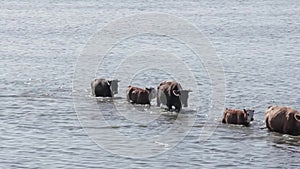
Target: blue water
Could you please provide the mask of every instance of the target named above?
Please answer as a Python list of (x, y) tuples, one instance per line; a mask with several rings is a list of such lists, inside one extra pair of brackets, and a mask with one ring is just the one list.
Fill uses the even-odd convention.
[[(299, 82), (300, 60), (300, 28), (300, 2), (296, 0), (280, 1), (171, 1), (144, 2), (140, 1), (103, 1), (14, 1), (2, 0), (0, 8), (0, 120), (1, 124), (0, 145), (0, 168), (181, 168), (299, 168), (299, 152), (300, 138), (269, 132), (264, 128), (264, 111), (271, 104), (285, 105), (300, 110), (298, 92), (300, 88)], [(204, 65), (198, 63), (193, 54), (183, 43), (171, 38), (148, 34), (130, 38), (117, 44), (103, 60), (98, 69), (90, 72), (98, 76), (109, 77), (119, 70), (115, 67), (126, 56), (120, 55), (125, 53), (128, 58), (150, 54), (140, 52), (151, 49), (158, 49), (178, 54), (191, 69), (195, 76), (196, 87), (186, 75), (178, 71), (178, 80), (182, 82), (183, 86), (192, 90), (188, 108), (183, 108), (183, 119), (187, 118), (192, 121), (176, 120), (176, 115), (167, 113), (153, 105), (149, 107), (128, 105), (124, 93), (127, 84), (124, 80), (120, 82), (119, 93), (114, 100), (97, 100), (90, 96), (89, 81), (84, 85), (82, 109), (90, 110), (89, 103), (98, 105), (100, 111), (86, 117), (91, 126), (83, 126), (75, 109), (72, 90), (77, 61), (82, 55), (86, 45), (96, 33), (115, 19), (149, 12), (169, 14), (180, 18), (195, 26), (208, 38), (223, 66), (225, 81), (225, 107), (236, 108), (255, 108), (254, 122), (249, 128), (220, 124), (222, 113), (211, 121), (206, 121), (211, 103), (211, 86), (208, 74)], [(154, 69), (137, 72), (134, 76), (123, 71), (122, 78), (135, 85), (143, 87), (154, 86), (166, 78), (173, 78), (175, 69), (168, 74), (153, 64)], [(104, 131), (115, 132), (134, 138), (141, 138), (156, 146), (151, 157), (137, 158), (133, 155), (123, 156), (118, 150), (133, 153), (144, 152), (139, 148), (140, 142), (128, 142), (124, 141), (119, 144), (114, 144), (113, 135), (96, 135)], [(165, 134), (172, 127), (179, 128), (174, 135), (175, 145), (155, 140), (156, 136)], [(201, 141), (201, 134), (204, 126), (216, 127), (209, 138)], [(106, 122), (106, 126), (99, 126), (94, 119), (99, 120), (100, 114), (96, 114), (101, 112)], [(152, 65), (145, 61), (141, 61), (122, 67), (126, 70), (139, 64)], [(185, 121), (190, 131), (183, 137), (179, 129), (184, 127)], [(112, 147), (104, 147), (95, 137), (106, 143), (112, 143)], [(116, 106), (118, 111), (114, 111), (111, 106)], [(146, 146), (144, 151), (146, 156), (148, 151)], [(89, 133), (95, 127), (95, 133)], [(188, 38), (194, 38), (191, 34)]]

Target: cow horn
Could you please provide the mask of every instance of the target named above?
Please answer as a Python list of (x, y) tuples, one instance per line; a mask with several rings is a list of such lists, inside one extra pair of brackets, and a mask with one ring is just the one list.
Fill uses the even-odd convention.
[(179, 97), (180, 95), (181, 94), (176, 94), (175, 90), (172, 91), (175, 96)]
[(295, 114), (294, 117), (297, 121), (300, 121), (300, 114)]
[(111, 86), (111, 81), (109, 80), (105, 82), (110, 86)]

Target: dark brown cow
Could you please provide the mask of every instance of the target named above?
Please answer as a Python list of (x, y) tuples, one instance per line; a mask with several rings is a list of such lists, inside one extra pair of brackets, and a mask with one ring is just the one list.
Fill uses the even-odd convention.
[(180, 98), (181, 93), (182, 89), (181, 85), (177, 82), (175, 81), (169, 82), (171, 81), (164, 81), (160, 83), (157, 88), (157, 106), (160, 106), (161, 103), (167, 105), (169, 111), (170, 110), (171, 110), (173, 105), (175, 107), (175, 111), (178, 112), (181, 110), (182, 106), (182, 104)]
[(126, 91), (127, 101), (132, 103), (141, 104), (149, 104), (150, 106), (151, 100), (151, 99), (155, 98), (156, 94), (156, 93), (155, 89), (151, 87), (152, 88), (146, 88), (144, 89), (136, 87), (128, 86), (127, 90)]
[(95, 79), (91, 82), (91, 86), (92, 94), (97, 97), (113, 97), (113, 95), (118, 93), (118, 82), (121, 82), (118, 80), (109, 80), (101, 78), (97, 79)]
[(253, 118), (254, 114), (254, 110), (249, 109), (245, 110), (247, 109), (240, 110), (236, 109), (228, 109), (226, 108), (225, 112), (224, 110), (224, 115), (222, 121), (222, 123), (234, 124), (238, 124), (246, 126), (249, 126), (250, 122), (254, 120)]
[(275, 106), (269, 106), (265, 113), (265, 119), (266, 127), (271, 131), (273, 131), (285, 134), (296, 135), (300, 135), (300, 112), (299, 112), (296, 110), (289, 107)]

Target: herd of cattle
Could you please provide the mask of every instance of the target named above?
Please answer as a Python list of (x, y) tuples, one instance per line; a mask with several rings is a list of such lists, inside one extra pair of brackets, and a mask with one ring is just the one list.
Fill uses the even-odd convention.
[[(176, 112), (178, 112), (182, 109), (182, 105), (187, 108), (188, 104), (188, 94), (192, 90), (184, 90), (178, 82), (174, 81), (171, 82), (167, 81), (163, 81), (158, 85), (157, 89), (153, 88), (147, 88), (143, 89), (138, 87), (128, 86), (126, 92), (126, 97), (128, 102), (136, 104), (146, 104), (150, 105), (152, 99), (157, 98), (157, 106), (164, 105), (168, 106), (168, 111), (173, 110), (172, 108), (174, 107)], [(94, 79), (91, 83), (92, 94), (97, 97), (112, 97), (118, 93), (118, 84), (119, 80)]]
[[(127, 87), (126, 94), (127, 101), (134, 104), (146, 104), (150, 105), (152, 99), (157, 98), (157, 106), (166, 105), (168, 111), (173, 110), (177, 112), (181, 112), (182, 106), (187, 107), (188, 105), (188, 95), (191, 90), (184, 90), (178, 82), (174, 81), (163, 81), (158, 85), (156, 89), (151, 87), (143, 89), (141, 88), (130, 86)], [(287, 107), (277, 106), (269, 106), (265, 113), (265, 122), (266, 126), (269, 130), (285, 134), (296, 135), (300, 135), (300, 112), (291, 108)], [(252, 120), (253, 122), (254, 110), (250, 109), (245, 109), (241, 110), (235, 109), (228, 109), (226, 108), (223, 115), (222, 123), (235, 124), (249, 126)], [(92, 94), (97, 97), (114, 97), (114, 94), (118, 94), (118, 84), (119, 80), (94, 79), (91, 83)]]

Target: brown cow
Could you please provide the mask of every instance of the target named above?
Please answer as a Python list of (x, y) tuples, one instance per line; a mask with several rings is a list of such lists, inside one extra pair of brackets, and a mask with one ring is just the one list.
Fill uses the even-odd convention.
[(180, 112), (182, 105), (180, 98), (182, 89), (181, 85), (177, 82), (175, 81), (169, 82), (171, 81), (164, 81), (160, 83), (157, 88), (157, 106), (160, 106), (161, 103), (167, 105), (168, 109), (166, 110), (170, 111), (174, 105), (176, 113), (177, 112)]
[(136, 87), (128, 86), (127, 90), (126, 91), (127, 101), (132, 103), (143, 104), (149, 104), (150, 106), (151, 99), (155, 98), (156, 94), (156, 93), (155, 89), (151, 87), (152, 88), (146, 88), (144, 89)]
[(266, 127), (271, 131), (273, 131), (285, 134), (296, 135), (300, 135), (300, 112), (299, 112), (296, 110), (288, 107), (276, 106), (269, 106), (265, 113), (265, 119)]
[(254, 120), (253, 118), (254, 114), (254, 110), (249, 109), (245, 110), (247, 109), (240, 110), (236, 109), (229, 109), (226, 108), (225, 112), (224, 110), (224, 116), (222, 120), (222, 123), (234, 124), (238, 124), (246, 126), (249, 126), (250, 122)]
[(98, 78), (100, 79), (96, 79), (92, 80), (91, 85), (92, 94), (97, 97), (113, 97), (115, 93), (116, 95), (118, 92), (118, 82), (121, 82), (118, 80), (109, 80), (102, 78)]
[[(157, 106), (160, 106), (160, 104), (166, 105), (167, 103), (166, 95), (164, 94), (164, 90), (168, 90), (167, 88), (173, 83), (175, 82), (165, 81), (164, 81), (160, 83), (157, 88)], [(179, 98), (181, 102), (181, 103), (184, 107), (188, 107), (188, 103), (189, 93), (193, 91), (189, 89), (187, 90), (182, 90), (182, 89), (178, 92), (180, 92)]]

